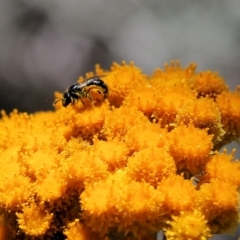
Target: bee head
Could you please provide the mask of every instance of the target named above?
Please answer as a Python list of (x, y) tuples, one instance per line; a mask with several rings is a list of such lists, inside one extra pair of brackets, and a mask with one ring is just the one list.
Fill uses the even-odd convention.
[(47, 101), (50, 100), (55, 99), (53, 100), (57, 100), (54, 102), (54, 105), (60, 101), (62, 101), (62, 105), (65, 107), (66, 107), (72, 102), (72, 98), (69, 92), (65, 92), (64, 94), (63, 92), (63, 98), (57, 99), (59, 98), (51, 98), (47, 99)]
[(62, 104), (65, 108), (66, 107), (72, 102), (72, 98), (70, 93), (69, 92), (65, 92), (63, 95), (63, 98), (60, 100), (62, 100)]

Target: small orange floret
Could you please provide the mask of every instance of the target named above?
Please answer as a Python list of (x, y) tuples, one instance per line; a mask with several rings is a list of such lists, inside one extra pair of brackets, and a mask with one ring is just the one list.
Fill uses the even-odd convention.
[(224, 92), (217, 97), (216, 102), (221, 113), (222, 118), (221, 119), (222, 125), (223, 123), (223, 128), (226, 132), (224, 144), (239, 139), (240, 135), (240, 91), (236, 90), (238, 91), (232, 92), (234, 93)]
[(30, 206), (24, 206), (22, 212), (23, 213), (16, 213), (18, 219), (17, 219), (19, 226), (19, 228), (27, 234), (34, 237), (44, 235), (47, 230), (49, 229), (53, 216), (53, 214), (49, 213), (45, 210), (43, 205), (39, 206), (38, 207), (35, 203), (31, 203)]
[(198, 74), (194, 79), (192, 83), (192, 88), (197, 91), (199, 97), (202, 96), (208, 96), (214, 99), (220, 94), (223, 92), (227, 92), (229, 90), (228, 87), (223, 79), (217, 74), (219, 73), (209, 71), (205, 71)]
[(178, 124), (182, 123), (187, 124), (191, 123), (196, 127), (201, 129), (203, 128), (207, 128), (209, 134), (213, 134), (213, 139), (214, 145), (216, 145), (222, 140), (225, 133), (223, 129), (222, 128), (221, 119), (221, 115), (217, 105), (212, 99), (208, 98), (201, 98), (197, 100), (189, 101), (185, 106), (185, 107), (180, 109), (178, 113), (177, 118), (176, 120)]
[(160, 126), (156, 124), (144, 123), (140, 123), (131, 127), (126, 134), (124, 139), (126, 144), (128, 147), (131, 153), (150, 147), (163, 147), (167, 145), (167, 134), (168, 134), (167, 130), (159, 127)]
[(144, 182), (140, 182), (130, 181), (122, 190), (123, 192), (120, 198), (118, 198), (118, 202), (117, 206), (119, 212), (124, 213), (121, 216), (120, 221), (118, 225), (118, 231), (122, 232), (126, 235), (133, 235), (135, 239), (152, 239), (150, 236), (154, 235), (162, 226), (165, 220), (163, 208), (162, 209), (163, 196), (161, 192), (160, 192), (148, 183)]
[(175, 174), (176, 170), (176, 168), (174, 160), (164, 148), (150, 147), (145, 149), (144, 149), (137, 152), (131, 157), (129, 158), (127, 167), (129, 176), (135, 180), (141, 182), (141, 181), (145, 181), (156, 187), (160, 181), (164, 178), (169, 176), (171, 174)]
[(228, 182), (239, 187), (240, 187), (240, 160), (232, 161), (233, 156), (229, 154), (225, 153), (215, 153), (211, 158), (205, 169), (206, 174), (204, 175), (203, 176), (203, 181), (208, 181), (212, 179), (218, 179), (222, 181), (223, 182)]
[(16, 148), (12, 148), (4, 152), (2, 152), (0, 162), (1, 166), (0, 183), (0, 204), (1, 208), (6, 208), (10, 210), (16, 210), (20, 208), (22, 203), (26, 203), (31, 196), (32, 196), (33, 192), (33, 186), (30, 178), (24, 175), (25, 169), (15, 160), (19, 157), (17, 153), (18, 149)]
[(128, 156), (129, 154), (129, 150), (124, 142), (117, 140), (111, 140), (107, 141), (95, 141), (94, 144), (94, 151), (97, 157), (98, 157), (104, 162), (108, 165), (108, 171), (114, 171), (120, 168), (122, 168), (126, 165)]
[(171, 87), (167, 88), (163, 87), (158, 87), (160, 88), (156, 88), (158, 93), (158, 94), (156, 98), (157, 104), (156, 109), (153, 113), (154, 119), (155, 117), (158, 122), (159, 120), (160, 125), (164, 127), (167, 126), (171, 127), (175, 125), (177, 115), (180, 109), (184, 108), (186, 104), (190, 101), (196, 100), (196, 98), (194, 94), (189, 88), (181, 87), (175, 88), (177, 87)]
[(167, 63), (164, 65), (165, 69), (163, 70), (158, 69), (154, 72), (152, 77), (151, 78), (151, 82), (152, 86), (157, 87), (155, 86), (174, 87), (181, 87), (183, 86), (188, 87), (190, 80), (195, 76), (196, 64), (192, 63), (187, 67), (186, 68), (182, 68), (179, 61), (172, 61), (169, 66)]
[(194, 174), (200, 173), (208, 161), (209, 159), (209, 155), (212, 149), (213, 144), (212, 143), (212, 135), (208, 135), (207, 130), (205, 129), (201, 129), (197, 128), (190, 124), (189, 126), (183, 125), (176, 127), (173, 131), (169, 133), (169, 150), (171, 155), (174, 159), (177, 165), (178, 171), (187, 170)]
[(156, 88), (150, 85), (150, 81), (149, 83), (143, 84), (133, 89), (125, 99), (123, 103), (123, 105), (130, 106), (128, 107), (136, 106), (138, 110), (142, 112), (150, 119), (153, 117), (154, 110), (155, 112), (157, 108), (157, 97), (159, 94)]
[(36, 182), (36, 193), (41, 201), (46, 201), (51, 202), (55, 201), (61, 197), (65, 192), (67, 187), (66, 176), (60, 169), (57, 168), (48, 170), (48, 174), (43, 178), (38, 179)]
[(174, 239), (183, 240), (206, 240), (210, 238), (211, 234), (210, 229), (207, 224), (207, 221), (200, 211), (194, 210), (196, 211), (190, 212), (183, 212), (178, 216), (173, 216), (173, 220), (169, 222), (170, 226), (166, 228), (165, 234), (166, 233), (167, 240), (176, 240)]
[(134, 67), (134, 62), (129, 65), (122, 61), (122, 65), (116, 64), (118, 63), (113, 63), (110, 73), (104, 78), (104, 80), (108, 86), (109, 90), (109, 95), (108, 99), (109, 99), (111, 105), (117, 107), (121, 106), (122, 103), (125, 98), (129, 93), (130, 91), (134, 90), (137, 86), (141, 86), (142, 84), (146, 85), (146, 76), (142, 73), (140, 69), (135, 66)]
[(172, 174), (166, 178), (165, 178), (160, 182), (158, 186), (158, 190), (162, 193), (164, 198), (163, 203), (163, 209), (166, 213), (168, 216), (177, 215), (182, 211), (192, 211), (195, 207), (196, 191), (192, 181), (184, 179), (182, 176)]
[(212, 233), (216, 234), (227, 233), (233, 233), (237, 227), (238, 223), (238, 193), (236, 185), (229, 182), (224, 182), (218, 179), (212, 179), (210, 183), (206, 183), (201, 186), (198, 192), (198, 204), (201, 211), (205, 216), (209, 223)]
[(78, 108), (78, 105), (70, 106), (66, 108), (61, 108), (57, 113), (57, 117), (56, 115), (57, 120), (56, 122), (60, 125), (64, 132), (64, 136), (68, 139), (72, 137), (76, 137), (80, 136), (85, 139), (90, 140), (94, 135), (99, 133), (104, 123), (104, 120), (106, 116), (109, 112), (109, 104), (106, 102), (100, 106), (96, 107), (92, 106), (88, 108), (84, 109), (85, 108)]
[(67, 240), (82, 240), (97, 239), (101, 240), (101, 238), (97, 235), (94, 233), (89, 229), (79, 222), (79, 219), (74, 219), (76, 220), (72, 222), (67, 225), (67, 229), (64, 230), (64, 234), (67, 236)]
[(66, 180), (65, 180), (69, 187), (70, 187), (80, 192), (81, 192), (85, 184), (88, 184), (99, 181), (106, 178), (109, 174), (107, 165), (99, 156), (94, 153), (94, 148), (91, 147), (84, 150), (79, 150), (74, 152), (64, 160), (63, 164), (62, 162), (61, 170), (63, 173), (67, 173)]
[[(148, 123), (148, 121), (147, 117), (145, 117), (143, 113), (138, 110), (134, 107), (130, 107), (122, 106), (122, 107), (115, 109), (113, 109), (112, 113), (106, 116), (102, 131), (103, 135), (108, 139), (118, 138), (120, 139), (125, 136), (125, 135), (131, 127), (137, 124), (142, 123)], [(126, 116), (128, 117), (123, 117)]]
[(90, 228), (92, 231), (96, 232), (101, 236), (106, 235), (112, 226), (118, 225), (120, 220), (119, 217), (122, 214), (118, 211), (117, 207), (119, 203), (117, 199), (121, 198), (123, 193), (122, 189), (129, 184), (129, 179), (123, 171), (120, 170), (115, 173), (111, 175), (106, 179), (92, 184), (87, 185), (80, 197), (81, 207), (82, 211), (82, 216), (85, 222), (86, 226)]
[(119, 233), (135, 237), (140, 239), (141, 237), (151, 235), (159, 229), (160, 224), (164, 223), (161, 217), (162, 213), (162, 199), (163, 201), (162, 193), (146, 182), (136, 182), (130, 179), (124, 171), (119, 170), (107, 179), (91, 186), (87, 186), (85, 190), (81, 195), (81, 200), (83, 213), (82, 214), (87, 226), (102, 236), (106, 234), (113, 229), (117, 229)]

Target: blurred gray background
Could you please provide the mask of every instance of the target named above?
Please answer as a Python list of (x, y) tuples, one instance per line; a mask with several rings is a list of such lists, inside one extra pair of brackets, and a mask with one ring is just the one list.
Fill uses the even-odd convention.
[[(4, 109), (8, 112), (17, 107), (20, 111), (32, 112), (42, 110), (52, 109), (52, 101), (46, 103), (45, 99), (52, 97), (55, 90), (63, 91), (70, 85), (76, 82), (79, 76), (84, 74), (88, 71), (94, 70), (94, 64), (99, 63), (108, 70), (113, 61), (134, 61), (136, 65), (142, 68), (144, 72), (150, 74), (157, 67), (163, 67), (163, 63), (175, 59), (181, 60), (182, 66), (186, 66), (191, 62), (198, 63), (198, 70), (211, 70), (218, 71), (226, 80), (233, 91), (240, 82), (240, 0), (123, 0), (0, 0), (0, 109)], [(236, 157), (240, 158), (239, 145), (235, 144), (230, 146), (238, 148)], [(237, 239), (237, 235), (233, 237), (219, 237), (215, 239)]]

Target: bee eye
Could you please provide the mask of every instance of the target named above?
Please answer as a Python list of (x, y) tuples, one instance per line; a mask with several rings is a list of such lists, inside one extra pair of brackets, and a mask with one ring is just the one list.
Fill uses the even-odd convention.
[(71, 103), (71, 97), (69, 93), (67, 92), (63, 94), (62, 104), (65, 108), (66, 107)]

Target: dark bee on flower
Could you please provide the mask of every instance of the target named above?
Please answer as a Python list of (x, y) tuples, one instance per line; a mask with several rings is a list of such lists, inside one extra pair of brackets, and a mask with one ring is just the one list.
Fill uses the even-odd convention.
[(63, 93), (63, 98), (59, 99), (56, 100), (54, 104), (55, 104), (60, 101), (62, 101), (62, 106), (66, 107), (71, 103), (75, 103), (76, 101), (81, 100), (84, 105), (84, 100), (88, 99), (92, 104), (93, 100), (93, 95), (99, 94), (98, 95), (102, 96), (104, 99), (108, 97), (108, 88), (104, 81), (99, 78), (101, 77), (97, 76), (92, 76), (94, 77), (89, 78), (84, 81), (83, 82), (74, 84), (68, 88), (66, 92)]

